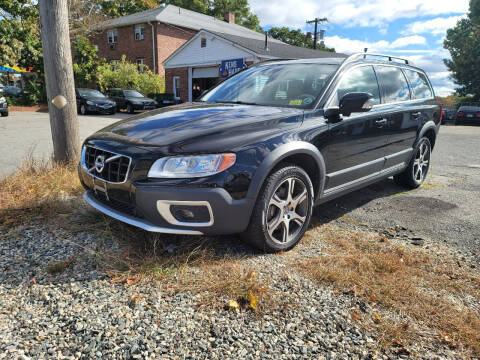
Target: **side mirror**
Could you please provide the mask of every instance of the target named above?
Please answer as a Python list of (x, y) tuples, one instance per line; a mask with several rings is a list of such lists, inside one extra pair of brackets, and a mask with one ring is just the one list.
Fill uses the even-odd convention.
[(339, 112), (345, 116), (349, 116), (353, 113), (358, 112), (366, 112), (372, 109), (373, 103), (373, 97), (371, 94), (362, 92), (355, 92), (351, 93), (346, 93), (341, 99), (339, 103)]

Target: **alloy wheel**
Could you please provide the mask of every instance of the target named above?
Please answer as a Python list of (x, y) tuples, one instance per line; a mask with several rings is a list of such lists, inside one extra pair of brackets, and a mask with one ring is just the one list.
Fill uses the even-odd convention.
[(420, 183), (424, 180), (428, 170), (430, 158), (430, 150), (428, 145), (426, 142), (422, 142), (419, 147), (413, 163), (413, 174), (414, 180)]
[(266, 216), (266, 226), (268, 234), (273, 241), (283, 244), (290, 242), (301, 232), (305, 224), (308, 212), (309, 204), (309, 197), (306, 186), (303, 181), (295, 177), (289, 177), (281, 182), (272, 195), (267, 207)]
[(81, 105), (80, 109), (80, 113), (83, 115), (87, 114), (86, 113), (86, 110), (85, 105)]

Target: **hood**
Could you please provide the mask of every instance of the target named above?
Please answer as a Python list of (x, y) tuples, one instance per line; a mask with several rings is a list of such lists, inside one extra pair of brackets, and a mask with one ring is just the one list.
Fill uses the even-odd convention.
[[(120, 121), (105, 128), (94, 134), (90, 139), (97, 139), (110, 140), (140, 146), (174, 146), (177, 151), (204, 151), (213, 151), (217, 149), (228, 148), (233, 149), (235, 145), (243, 143), (254, 143), (256, 138), (266, 137), (275, 133), (300, 126), (303, 118), (303, 110), (299, 109), (260, 106), (250, 105), (199, 103), (187, 103), (168, 107), (145, 113)], [(197, 144), (192, 149), (191, 144)]]
[(114, 101), (108, 98), (104, 98), (89, 96), (84, 96), (83, 98), (86, 100), (96, 102), (94, 103), (101, 104), (110, 103), (114, 103)]

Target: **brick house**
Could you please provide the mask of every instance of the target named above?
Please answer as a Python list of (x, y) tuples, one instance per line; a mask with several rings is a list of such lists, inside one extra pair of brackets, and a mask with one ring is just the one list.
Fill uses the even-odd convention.
[(219, 19), (172, 5), (167, 5), (157, 8), (121, 17), (104, 22), (95, 27), (95, 32), (91, 39), (92, 43), (97, 46), (99, 56), (110, 62), (121, 60), (122, 55), (126, 55), (128, 61), (146, 65), (151, 70), (160, 75), (165, 75), (163, 63), (171, 54), (202, 29), (235, 35), (262, 39), (264, 35), (236, 24), (234, 15), (230, 13), (225, 14), (225, 20)]

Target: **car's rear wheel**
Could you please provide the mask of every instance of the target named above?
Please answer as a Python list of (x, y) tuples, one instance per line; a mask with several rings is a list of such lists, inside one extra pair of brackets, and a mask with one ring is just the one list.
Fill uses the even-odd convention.
[(266, 179), (255, 205), (247, 231), (241, 236), (255, 247), (266, 252), (274, 252), (291, 249), (300, 241), (308, 227), (311, 218), (313, 205), (313, 186), (308, 174), (300, 167), (292, 165), (285, 165), (274, 172)]
[(401, 173), (394, 176), (394, 180), (399, 184), (406, 187), (414, 189), (419, 187), (424, 181), (428, 173), (429, 168), (430, 164), (431, 148), (431, 144), (428, 138), (424, 137), (418, 143), (413, 157), (406, 169)]

